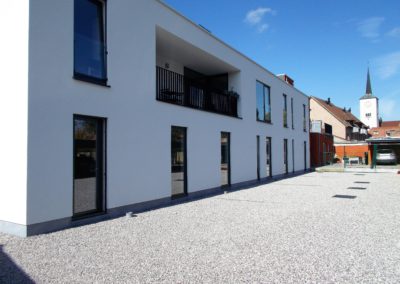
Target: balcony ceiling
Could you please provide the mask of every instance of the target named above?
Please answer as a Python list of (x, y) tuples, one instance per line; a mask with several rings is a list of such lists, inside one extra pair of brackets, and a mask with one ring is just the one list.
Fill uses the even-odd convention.
[(238, 69), (199, 48), (157, 26), (156, 35), (156, 42), (157, 54), (163, 57), (180, 63), (189, 68), (206, 75), (214, 75), (239, 71)]

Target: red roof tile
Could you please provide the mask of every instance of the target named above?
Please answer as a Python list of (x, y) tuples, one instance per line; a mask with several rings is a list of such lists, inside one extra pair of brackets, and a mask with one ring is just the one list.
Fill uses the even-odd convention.
[(326, 109), (334, 116), (344, 124), (347, 126), (352, 126), (353, 123), (366, 128), (368, 127), (365, 125), (356, 117), (349, 111), (345, 111), (345, 110), (336, 106), (331, 102), (329, 103), (326, 101), (316, 97), (311, 97), (314, 99)]

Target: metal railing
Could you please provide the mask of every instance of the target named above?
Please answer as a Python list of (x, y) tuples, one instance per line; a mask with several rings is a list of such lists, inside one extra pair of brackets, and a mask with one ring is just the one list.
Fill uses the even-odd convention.
[(216, 90), (199, 81), (188, 78), (181, 74), (156, 66), (156, 99), (164, 102), (212, 112), (236, 117), (238, 116), (237, 105), (239, 96), (235, 93), (227, 91)]

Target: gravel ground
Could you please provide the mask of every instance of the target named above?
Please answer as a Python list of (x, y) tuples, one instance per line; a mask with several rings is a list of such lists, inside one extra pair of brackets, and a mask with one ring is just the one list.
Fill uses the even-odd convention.
[[(311, 173), (261, 186), (140, 214), (133, 218), (121, 218), (59, 232), (24, 239), (0, 234), (0, 282), (29, 282), (29, 278), (38, 283), (147, 283), (154, 282), (177, 283), (235, 283), (239, 282), (292, 283), (400, 283), (400, 176), (393, 174)], [(355, 199), (331, 198), (336, 194), (357, 196)], [(348, 189), (348, 187), (363, 187), (367, 189)]]

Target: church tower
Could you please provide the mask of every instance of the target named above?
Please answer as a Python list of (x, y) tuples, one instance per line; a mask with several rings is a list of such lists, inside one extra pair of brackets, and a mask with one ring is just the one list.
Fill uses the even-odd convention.
[(379, 99), (372, 94), (371, 82), (370, 78), (369, 67), (368, 69), (367, 76), (367, 80), (366, 91), (365, 95), (360, 98), (360, 119), (363, 123), (371, 128), (380, 126), (379, 125)]

